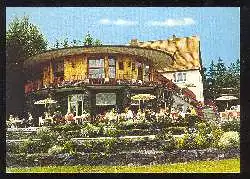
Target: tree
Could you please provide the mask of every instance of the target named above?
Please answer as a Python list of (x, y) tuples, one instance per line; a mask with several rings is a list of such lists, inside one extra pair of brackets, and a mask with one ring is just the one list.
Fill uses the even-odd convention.
[(237, 93), (239, 98), (240, 86), (240, 63), (239, 59), (238, 59), (227, 68), (224, 64), (223, 60), (220, 57), (216, 65), (212, 60), (209, 67), (209, 71), (206, 73), (206, 77), (204, 83), (204, 98), (207, 99), (214, 99), (220, 96), (223, 87), (224, 88), (234, 88), (235, 93)]
[(72, 42), (73, 47), (76, 46), (77, 46), (77, 40), (74, 39)]
[(20, 18), (15, 18), (9, 25), (7, 29), (6, 36), (6, 90), (7, 116), (11, 113), (22, 114), (24, 110), (24, 82), (23, 63), (25, 59), (36, 54), (40, 53), (45, 50), (46, 50), (47, 46), (47, 42), (44, 37), (40, 32), (37, 26), (34, 25), (29, 22), (29, 18), (25, 16), (26, 17)]
[(96, 39), (94, 45), (97, 46), (101, 46), (102, 44), (102, 42), (98, 39)]
[(57, 38), (56, 41), (55, 48), (58, 49), (60, 44)]
[(222, 59), (220, 58), (219, 58), (216, 66), (215, 77), (215, 84), (217, 87), (218, 88), (222, 87), (221, 88), (225, 87), (224, 88), (228, 85), (226, 81), (225, 82), (225, 78), (228, 78), (226, 77), (227, 75), (227, 69)]
[(215, 83), (216, 79), (216, 65), (215, 65), (213, 60), (212, 60), (208, 70), (205, 76), (207, 76), (204, 79), (204, 98), (207, 99), (214, 99), (216, 95), (216, 87)]
[(89, 32), (88, 32), (84, 39), (83, 44), (86, 46), (92, 46), (94, 43), (94, 38), (92, 37), (91, 36)]
[(99, 39), (95, 39), (91, 36), (89, 32), (88, 32), (86, 36), (84, 38), (83, 44), (86, 46), (98, 46), (102, 45), (102, 43)]
[(67, 37), (66, 40), (65, 38), (62, 44), (63, 47), (65, 48), (69, 47), (68, 41)]

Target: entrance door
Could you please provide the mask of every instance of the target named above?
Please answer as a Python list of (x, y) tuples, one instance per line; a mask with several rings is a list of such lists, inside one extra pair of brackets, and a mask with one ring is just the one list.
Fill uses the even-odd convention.
[(143, 71), (142, 67), (138, 67), (138, 80), (143, 80)]

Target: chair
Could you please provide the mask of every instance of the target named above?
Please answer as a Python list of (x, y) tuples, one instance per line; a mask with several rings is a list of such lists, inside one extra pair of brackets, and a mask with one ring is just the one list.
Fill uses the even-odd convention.
[(132, 80), (132, 84), (136, 83), (136, 79), (132, 79), (131, 82)]
[(105, 85), (107, 83), (109, 83), (109, 78), (105, 78), (104, 81)]
[(41, 126), (43, 126), (45, 122), (43, 118), (41, 117), (39, 117), (39, 126), (43, 125)]
[(84, 81), (84, 83), (85, 83), (89, 84), (90, 82), (90, 81), (87, 77)]

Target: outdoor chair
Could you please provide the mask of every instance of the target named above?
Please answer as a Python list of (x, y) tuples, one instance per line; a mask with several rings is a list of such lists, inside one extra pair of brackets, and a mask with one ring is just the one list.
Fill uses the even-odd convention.
[(45, 122), (43, 118), (41, 117), (39, 117), (39, 126), (43, 126)]
[(109, 82), (109, 78), (105, 78), (104, 81), (105, 84), (108, 84)]

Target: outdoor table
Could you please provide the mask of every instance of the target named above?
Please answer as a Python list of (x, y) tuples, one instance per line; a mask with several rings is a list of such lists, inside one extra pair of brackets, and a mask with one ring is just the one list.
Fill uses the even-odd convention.
[(78, 125), (80, 121), (81, 124), (83, 120), (83, 117), (79, 116), (78, 116), (75, 117), (75, 121)]
[(13, 123), (17, 128), (17, 124), (20, 124), (24, 121), (20, 120), (14, 120)]

